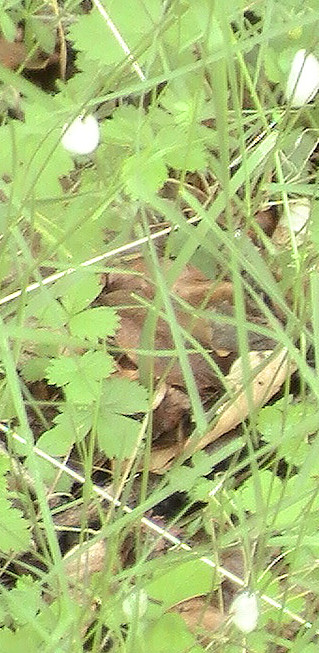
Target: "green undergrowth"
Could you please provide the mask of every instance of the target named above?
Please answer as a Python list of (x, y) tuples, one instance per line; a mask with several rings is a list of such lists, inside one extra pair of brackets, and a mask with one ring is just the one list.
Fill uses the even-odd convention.
[[(69, 66), (67, 81), (56, 79), (53, 93), (36, 84), (26, 63), (14, 71), (0, 64), (0, 268), (1, 274), (0, 361), (0, 417), (3, 445), (0, 455), (0, 650), (15, 653), (24, 647), (30, 653), (98, 652), (201, 653), (206, 650), (259, 653), (281, 651), (312, 653), (318, 648), (319, 616), (318, 459), (319, 384), (315, 366), (319, 359), (318, 192), (318, 100), (299, 109), (292, 108), (284, 93), (293, 55), (303, 47), (319, 55), (317, 0), (258, 1), (249, 8), (240, 0), (110, 1), (89, 10), (77, 2), (33, 3), (7, 2), (0, 6), (0, 29), (11, 45), (18, 26), (24, 25), (24, 41), (30, 57), (39, 49), (48, 55), (68, 44)], [(189, 458), (182, 454), (165, 474), (151, 475), (153, 416), (163, 384), (152, 373), (154, 361), (168, 353), (154, 346), (157, 319), (167, 322), (191, 407)], [(202, 346), (177, 320), (177, 305), (193, 316), (235, 327), (249, 416), (244, 415), (233, 438), (220, 438), (218, 447), (194, 452), (198, 442), (214, 426), (225, 400), (237, 399), (233, 389)], [(140, 374), (120, 373), (121, 356), (133, 354), (119, 349), (116, 338), (121, 322), (118, 306), (104, 306), (100, 296), (107, 274), (123, 272), (138, 253), (154, 288), (154, 299), (138, 298), (147, 311), (136, 356)], [(264, 408), (254, 410), (249, 335), (253, 328), (273, 342), (274, 358), (284, 346), (295, 375)], [(212, 283), (233, 282), (233, 315), (217, 314), (204, 303), (196, 308), (177, 297), (171, 288), (189, 263), (197, 267)], [(91, 155), (73, 156), (60, 144), (64, 127), (86, 111), (98, 117), (101, 143)], [(242, 587), (256, 594), (260, 611), (256, 628), (246, 635), (234, 626), (229, 615), (229, 602)], [(222, 389), (216, 402), (203, 403), (188, 356), (194, 351), (209, 361)], [(255, 221), (257, 212), (270, 207), (289, 218), (285, 245), (269, 239)], [(289, 223), (291, 201), (307, 197), (312, 212), (302, 242)], [(184, 500), (175, 513), (148, 523), (154, 506), (165, 506), (176, 494)], [(178, 609), (182, 602), (204, 596), (193, 628)], [(56, 516), (80, 506), (78, 524), (61, 529)], [(105, 484), (116, 501), (99, 502), (99, 459)], [(260, 322), (252, 326), (244, 297), (254, 303)], [(91, 557), (106, 547), (98, 567), (90, 574)], [(206, 622), (203, 616), (212, 602), (219, 619)], [(93, 501), (99, 518), (92, 525), (88, 512)], [(132, 53), (125, 52), (113, 28), (114, 24)], [(223, 578), (235, 574), (226, 588)], [(166, 235), (153, 238), (163, 228)]]

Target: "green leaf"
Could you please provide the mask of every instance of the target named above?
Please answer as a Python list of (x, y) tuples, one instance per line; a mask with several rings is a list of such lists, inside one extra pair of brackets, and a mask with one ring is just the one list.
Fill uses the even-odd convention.
[(172, 57), (175, 53), (175, 59), (178, 53), (179, 54), (189, 48), (189, 46), (198, 41), (201, 37), (202, 29), (197, 20), (194, 20), (194, 16), (189, 10), (192, 4), (189, 0), (188, 1), (180, 3), (175, 10), (175, 20), (172, 20), (168, 28), (165, 33), (165, 40), (172, 50)]
[(28, 575), (24, 575), (17, 579), (16, 586), (3, 596), (3, 602), (6, 606), (6, 610), (11, 619), (12, 619), (19, 625), (29, 624), (35, 617), (42, 606), (41, 589), (39, 583), (30, 576)]
[(62, 413), (54, 418), (55, 426), (41, 435), (37, 443), (38, 447), (53, 456), (65, 456), (71, 448), (73, 444), (81, 442), (92, 426), (92, 413), (84, 406), (82, 407), (77, 405), (76, 407), (71, 404), (66, 404)]
[(78, 366), (77, 364), (79, 357), (67, 357), (61, 356), (51, 361), (47, 368), (46, 377), (49, 383), (59, 386), (63, 386), (69, 383), (73, 380), (75, 375), (77, 374)]
[(9, 14), (2, 9), (0, 13), (0, 27), (3, 37), (8, 41), (13, 42), (16, 36), (16, 26), (12, 20)]
[[(35, 215), (35, 228), (41, 235), (41, 240), (44, 250), (56, 248), (56, 260), (66, 267), (82, 262), (101, 252), (105, 244), (103, 231), (105, 216), (104, 211), (99, 211), (95, 217), (94, 212), (102, 202), (101, 196), (91, 184), (84, 194), (77, 195), (60, 204), (57, 211), (57, 201), (53, 200), (42, 205)], [(78, 273), (73, 272), (69, 279)]]
[(307, 439), (308, 436), (319, 428), (319, 412), (317, 406), (313, 403), (307, 402), (303, 402), (287, 405), (287, 400), (284, 398), (272, 405), (264, 408), (259, 412), (257, 423), (258, 428), (264, 439), (278, 449), (279, 455), (283, 457), (290, 463), (296, 465), (302, 464), (309, 450), (309, 445)]
[(273, 529), (281, 530), (289, 528), (298, 528), (298, 523), (304, 516), (304, 511), (309, 502), (315, 496), (311, 506), (312, 510), (316, 508), (319, 502), (316, 479), (309, 477), (302, 487), (302, 491), (296, 488), (298, 481), (298, 475), (294, 476), (287, 481), (283, 482), (269, 470), (261, 470), (258, 475), (258, 482), (260, 485), (261, 493), (256, 491), (256, 485), (253, 478), (249, 478), (237, 491), (233, 493), (233, 505), (240, 504), (240, 512), (249, 511), (255, 516), (252, 522), (253, 527), (256, 527), (256, 517), (258, 520), (259, 528), (264, 529), (266, 524), (271, 525)]
[(117, 458), (121, 460), (131, 456), (135, 448), (141, 427), (141, 422), (126, 416), (147, 411), (148, 406), (147, 391), (137, 382), (126, 379), (112, 378), (104, 382), (99, 408), (97, 424), (97, 430), (99, 445), (106, 455), (112, 458)]
[(54, 124), (54, 117), (41, 106), (30, 103), (26, 105), (24, 122), (13, 121), (9, 126), (3, 124), (0, 128), (0, 134), (2, 150), (2, 155), (0, 163), (0, 175), (5, 174), (14, 179), (15, 201), (25, 202), (34, 198), (61, 197), (64, 193), (59, 179), (64, 175), (67, 175), (73, 168), (73, 160), (59, 142), (63, 124)]
[(8, 628), (5, 627), (0, 629), (0, 649), (8, 653), (16, 653), (19, 651), (25, 650), (29, 653), (39, 653), (38, 643), (34, 641), (32, 634), (30, 632), (26, 632), (26, 628), (24, 627), (15, 631), (12, 631)]
[(38, 16), (34, 15), (28, 17), (27, 25), (30, 29), (40, 47), (44, 52), (49, 53), (53, 53), (55, 48), (56, 40), (56, 36), (55, 31), (52, 27), (52, 24), (48, 24), (43, 20), (42, 16)]
[(55, 287), (55, 294), (61, 297), (61, 301), (67, 313), (72, 316), (87, 307), (97, 296), (101, 291), (101, 285), (98, 276), (93, 270), (77, 270), (77, 271), (65, 278), (58, 284)]
[(14, 552), (18, 553), (19, 552), (27, 551), (30, 545), (31, 538), (30, 535), (30, 525), (26, 519), (22, 515), (21, 511), (13, 507), (8, 500), (1, 496), (0, 501), (0, 550), (5, 553)]
[[(80, 17), (75, 25), (71, 26), (69, 30), (69, 38), (74, 41), (76, 50), (84, 51), (89, 58), (110, 66), (117, 64), (126, 59), (126, 55), (105, 21), (99, 12), (95, 8), (88, 14)], [(151, 43), (154, 32), (155, 22), (162, 13), (162, 4), (160, 0), (148, 0), (147, 4), (142, 0), (131, 0), (125, 4), (119, 3), (115, 0), (109, 0), (107, 8), (108, 14), (132, 52), (140, 44)]]
[(69, 401), (83, 404), (92, 402), (99, 397), (100, 389), (100, 382), (103, 378), (107, 378), (114, 371), (114, 362), (111, 356), (101, 351), (88, 351), (82, 356), (64, 357), (62, 356), (53, 360), (47, 368), (46, 377), (50, 383), (60, 386), (66, 386), (66, 396)]
[(256, 492), (255, 482), (253, 478), (249, 478), (235, 493), (235, 502), (240, 501), (242, 511), (248, 511), (259, 516), (261, 520), (270, 519), (271, 522), (275, 516), (272, 513), (269, 517), (266, 512), (266, 505), (268, 507), (277, 505), (282, 495), (283, 486), (279, 478), (277, 477), (271, 472), (267, 470), (261, 470), (258, 477), (261, 488), (261, 497)]
[[(37, 459), (37, 469), (40, 476), (42, 480), (46, 485), (48, 487), (54, 487), (55, 491), (67, 494), (69, 494), (72, 486), (74, 482), (73, 478), (66, 474), (61, 474), (60, 470), (56, 468), (53, 464), (41, 458)], [(28, 473), (30, 474), (31, 470), (28, 463), (28, 459), (26, 459), (24, 465)]]
[(127, 192), (131, 195), (133, 199), (143, 199), (146, 201), (158, 190), (162, 187), (167, 178), (167, 169), (165, 164), (158, 154), (152, 156), (148, 151), (144, 151), (127, 158), (123, 166), (122, 173)]
[(42, 289), (32, 297), (31, 297), (26, 310), (26, 317), (36, 317), (40, 325), (46, 327), (50, 327), (57, 329), (64, 325), (67, 319), (67, 315), (63, 307), (53, 296), (53, 292), (52, 289)]
[(136, 147), (137, 137), (140, 146), (148, 146), (152, 144), (154, 136), (153, 131), (151, 128), (150, 121), (142, 109), (132, 106), (122, 105), (114, 110), (111, 119), (104, 122), (101, 129), (104, 139), (106, 143), (113, 142), (125, 146), (125, 152), (133, 153)]
[(126, 416), (112, 413), (106, 414), (103, 410), (104, 414), (99, 414), (97, 422), (97, 431), (99, 447), (109, 458), (115, 458), (121, 460), (128, 458), (133, 454), (141, 428), (141, 423)]
[(156, 138), (156, 146), (162, 153), (163, 158), (167, 165), (176, 169), (193, 171), (205, 169), (207, 164), (207, 154), (204, 139), (206, 135), (206, 127), (193, 125), (185, 134), (185, 129), (182, 125), (180, 126), (171, 125), (160, 130)]
[(101, 410), (108, 414), (111, 411), (123, 414), (134, 414), (147, 411), (148, 407), (148, 395), (147, 390), (136, 381), (131, 381), (125, 378), (114, 378), (106, 379), (103, 389), (101, 404)]
[(145, 641), (147, 641), (147, 649), (148, 653), (178, 653), (185, 653), (186, 650), (189, 653), (204, 653), (204, 649), (196, 645), (196, 641), (194, 635), (188, 630), (185, 622), (181, 616), (177, 614), (168, 613), (161, 616), (161, 618), (147, 628), (145, 634)]
[(95, 341), (100, 338), (104, 339), (109, 336), (113, 336), (118, 328), (119, 322), (119, 318), (114, 309), (110, 307), (99, 306), (81, 312), (75, 315), (70, 319), (69, 324), (70, 331), (72, 335)]
[(319, 252), (319, 201), (318, 199), (313, 202), (311, 214), (310, 227), (310, 235), (312, 242), (315, 247), (316, 251)]
[(31, 382), (44, 379), (45, 377), (46, 370), (51, 360), (47, 357), (34, 357), (27, 361), (23, 366), (21, 371), (25, 380)]
[(6, 553), (13, 552), (17, 553), (27, 550), (30, 544), (30, 527), (29, 523), (23, 516), (21, 511), (14, 507), (9, 499), (15, 495), (12, 493), (8, 494), (6, 474), (10, 468), (9, 458), (4, 455), (0, 455), (0, 551)]
[(181, 491), (190, 491), (196, 483), (198, 479), (211, 471), (211, 464), (210, 457), (205, 452), (201, 451), (192, 456), (192, 467), (184, 465), (174, 468), (168, 473), (168, 481), (172, 492)]
[(282, 72), (279, 63), (278, 57), (278, 53), (271, 47), (267, 47), (264, 52), (264, 64), (265, 72), (267, 76), (268, 80), (274, 83), (279, 83), (282, 79)]
[(214, 583), (217, 581), (215, 570), (208, 566), (198, 559), (186, 560), (179, 562), (176, 558), (172, 560), (165, 559), (161, 561), (152, 581), (146, 584), (144, 588), (149, 597), (161, 603), (163, 609), (166, 610), (180, 602), (199, 595), (204, 595), (212, 591)]

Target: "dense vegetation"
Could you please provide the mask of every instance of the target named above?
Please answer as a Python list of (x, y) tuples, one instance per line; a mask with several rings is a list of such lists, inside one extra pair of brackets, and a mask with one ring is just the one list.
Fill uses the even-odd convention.
[(317, 1), (163, 0), (52, 2), (9, 0), (0, 7), (0, 263), (1, 278), (0, 355), (1, 362), (0, 425), (2, 440), (0, 459), (0, 649), (8, 653), (69, 653), (90, 652), (200, 653), (204, 651), (314, 653), (318, 646), (319, 621), (318, 514), (319, 383), (316, 369), (319, 358), (318, 190), (319, 62), (319, 10)]

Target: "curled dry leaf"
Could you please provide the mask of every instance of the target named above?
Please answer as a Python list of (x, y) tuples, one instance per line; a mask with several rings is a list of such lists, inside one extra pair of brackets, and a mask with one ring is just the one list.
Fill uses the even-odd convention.
[(81, 553), (81, 548), (77, 546), (70, 550), (64, 557), (64, 567), (70, 583), (73, 585), (80, 583), (83, 588), (83, 581), (88, 580), (93, 573), (101, 571), (103, 568), (105, 560), (106, 547), (104, 539), (99, 541), (95, 542)]
[[(202, 449), (222, 435), (232, 429), (249, 416), (251, 410), (257, 409), (267, 403), (272, 396), (277, 393), (284, 382), (295, 370), (297, 366), (288, 358), (287, 351), (284, 347), (275, 357), (272, 351), (266, 352), (251, 352), (250, 356), (252, 363), (251, 369), (257, 368), (257, 372), (249, 385), (249, 389), (242, 384), (238, 384), (237, 389), (237, 396), (229, 400), (218, 410), (219, 418), (215, 426), (196, 445), (195, 450)], [(261, 361), (269, 356), (269, 362), (258, 371)], [(227, 380), (234, 384), (234, 373), (231, 372)], [(185, 448), (192, 445), (192, 440), (190, 437), (185, 444)], [(238, 367), (242, 365), (236, 361), (236, 380), (238, 377)]]
[(302, 245), (306, 236), (307, 225), (309, 221), (311, 210), (311, 206), (309, 198), (305, 197), (289, 202), (289, 216), (283, 214), (280, 219), (273, 235), (273, 241), (276, 246), (281, 248), (286, 247), (291, 243), (291, 233), (295, 234), (297, 245)]
[[(120, 327), (115, 337), (115, 343), (123, 353), (122, 357), (126, 368), (128, 360), (136, 371), (145, 361), (146, 368), (151, 370), (156, 381), (164, 382), (167, 388), (162, 402), (158, 402), (154, 414), (153, 440), (157, 439), (168, 433), (171, 440), (175, 438), (175, 432), (190, 407), (190, 402), (185, 393), (185, 383), (182, 371), (178, 360), (170, 323), (161, 314), (155, 321), (153, 338), (148, 342), (141, 341), (144, 325), (155, 297), (155, 285), (150, 277), (145, 262), (140, 258), (135, 258), (128, 263), (126, 270), (109, 274), (105, 288), (98, 299), (100, 303), (116, 307), (121, 319)], [(177, 321), (183, 330), (186, 345), (189, 350), (188, 359), (193, 372), (199, 393), (203, 401), (221, 393), (223, 386), (215, 371), (218, 367), (224, 377), (228, 374), (230, 364), (238, 352), (237, 329), (234, 320), (234, 309), (233, 284), (226, 280), (217, 284), (205, 276), (202, 272), (192, 265), (187, 265), (172, 286), (171, 297)], [(272, 349), (274, 345), (274, 340), (254, 331), (254, 324), (265, 325), (265, 319), (251, 298), (246, 295), (245, 304), (247, 319), (252, 327), (246, 332), (250, 349), (260, 351)], [(230, 418), (227, 411), (227, 421), (230, 426), (217, 436), (233, 428), (245, 417), (234, 420), (234, 413)], [(187, 334), (197, 341), (201, 349), (206, 351), (205, 357), (201, 352), (197, 352), (193, 342), (188, 341)], [(161, 467), (163, 463), (162, 456), (166, 454), (162, 450), (154, 453)], [(162, 264), (165, 273), (173, 263), (165, 260)], [(172, 458), (176, 454), (182, 444), (173, 444)], [(179, 299), (188, 304), (184, 308)]]
[[(250, 356), (252, 372), (255, 366), (256, 372), (248, 387), (239, 382), (242, 377), (240, 358), (224, 381), (230, 382), (230, 387), (237, 390), (236, 395), (232, 390), (232, 397), (226, 400), (222, 406), (218, 409), (217, 420), (213, 428), (206, 433), (198, 442), (194, 443), (193, 438), (188, 438), (182, 450), (180, 444), (175, 444), (167, 448), (153, 451), (150, 466), (151, 471), (158, 473), (164, 473), (171, 465), (175, 457), (186, 450), (190, 454), (207, 446), (212, 442), (231, 430), (248, 417), (252, 410), (257, 409), (267, 403), (271, 397), (277, 393), (284, 382), (296, 369), (295, 363), (288, 358), (287, 351), (284, 347), (276, 356), (271, 352), (251, 352)], [(259, 369), (261, 361), (268, 358), (270, 360)]]

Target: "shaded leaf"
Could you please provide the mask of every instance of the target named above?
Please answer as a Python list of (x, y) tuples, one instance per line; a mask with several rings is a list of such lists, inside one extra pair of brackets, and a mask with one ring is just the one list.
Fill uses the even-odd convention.
[(192, 466), (181, 466), (174, 468), (169, 472), (168, 477), (169, 484), (172, 492), (181, 491), (190, 491), (196, 483), (198, 479), (211, 471), (211, 464), (209, 456), (203, 452), (201, 450), (192, 456)]
[(97, 421), (97, 431), (99, 446), (104, 453), (110, 458), (115, 458), (121, 460), (128, 458), (132, 455), (136, 445), (138, 436), (141, 428), (141, 423), (129, 417), (123, 415), (112, 413), (107, 414), (105, 411), (103, 415), (100, 414)]

